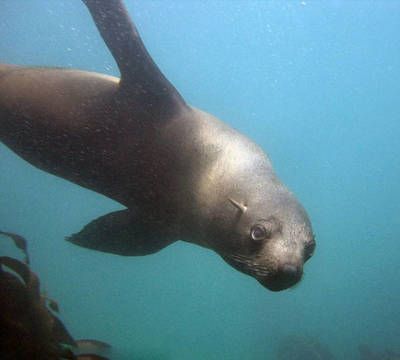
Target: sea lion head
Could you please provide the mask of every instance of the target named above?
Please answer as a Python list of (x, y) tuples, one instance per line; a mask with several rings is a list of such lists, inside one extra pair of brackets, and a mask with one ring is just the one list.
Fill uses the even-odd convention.
[(273, 291), (278, 291), (291, 287), (300, 281), (302, 277), (304, 264), (313, 254), (315, 247), (315, 241), (310, 221), (306, 212), (300, 203), (275, 174), (268, 156), (259, 148), (249, 142), (242, 140), (240, 147), (230, 152), (229, 156), (223, 156), (214, 164), (214, 168), (208, 172), (207, 182), (215, 178), (206, 187), (208, 196), (207, 201), (213, 204), (211, 226), (208, 230), (210, 242), (208, 246), (218, 253), (225, 261), (238, 270), (255, 278), (264, 286)]
[[(194, 195), (195, 202), (184, 201), (192, 205), (186, 213), (193, 212), (188, 230), (190, 241), (214, 250), (229, 264), (238, 270), (253, 277), (267, 288), (273, 291), (284, 290), (298, 283), (302, 279), (304, 263), (312, 256), (315, 246), (315, 241), (310, 221), (306, 212), (294, 195), (280, 180), (276, 175), (268, 155), (257, 145), (246, 137), (220, 123), (205, 113), (197, 112), (198, 117), (214, 124), (213, 128), (203, 125), (200, 132), (199, 149), (190, 159), (193, 164), (202, 156), (205, 160), (201, 161), (200, 171), (192, 171), (194, 181), (189, 183)], [(202, 124), (206, 122), (197, 120)]]
[(303, 265), (313, 254), (315, 247), (315, 241), (310, 222), (304, 209), (291, 193), (282, 185), (278, 185), (272, 193), (270, 186), (268, 193), (247, 203), (241, 203), (232, 198), (227, 200), (237, 209), (237, 214), (229, 235), (229, 242), (232, 246), (223, 250), (220, 254), (225, 261), (238, 270), (253, 277), (269, 290), (276, 291), (287, 289), (300, 281), (303, 274)]

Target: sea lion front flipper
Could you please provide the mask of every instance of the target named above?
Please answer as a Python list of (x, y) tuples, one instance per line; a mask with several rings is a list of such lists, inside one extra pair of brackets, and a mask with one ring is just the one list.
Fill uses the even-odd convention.
[(171, 83), (166, 79), (149, 54), (146, 49), (135, 26), (131, 20), (127, 11), (121, 0), (82, 0), (88, 8), (99, 31), (102, 37), (113, 56), (121, 73), (121, 90), (128, 93), (131, 101), (139, 106), (143, 112), (147, 114), (153, 120), (165, 119), (174, 114), (186, 106), (185, 102), (181, 96)]
[(67, 240), (77, 245), (91, 249), (104, 252), (127, 256), (140, 256), (155, 253), (175, 241), (162, 232), (159, 227), (144, 221), (134, 214), (129, 210), (120, 210), (100, 217), (86, 225), (81, 231), (68, 237)]

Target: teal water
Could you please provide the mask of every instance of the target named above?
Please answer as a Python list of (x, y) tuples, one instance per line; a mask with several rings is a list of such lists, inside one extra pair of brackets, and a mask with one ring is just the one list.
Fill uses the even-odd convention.
[[(286, 335), (302, 334), (319, 339), (339, 359), (359, 359), (357, 348), (362, 342), (378, 352), (387, 349), (400, 351), (400, 155), (400, 1), (271, 1), (125, 1), (149, 51), (164, 72), (190, 103), (214, 114), (258, 142), (269, 154), (280, 177), (297, 195), (310, 214), (317, 238), (317, 252), (307, 265), (302, 283), (294, 289), (278, 293), (269, 292), (252, 279), (230, 268), (215, 253), (180, 241), (154, 255), (140, 258), (125, 258), (81, 249), (65, 242), (64, 238), (98, 216), (120, 208), (115, 202), (34, 168), (0, 144), (0, 229), (17, 232), (27, 237), (34, 271), (40, 275), (43, 288), (60, 303), (62, 318), (75, 337), (101, 339), (113, 345), (118, 359), (275, 359), (277, 346)], [(71, 67), (118, 75), (116, 66), (97, 32), (86, 9), (80, 1), (31, 0), (27, 1), (2, 0), (0, 4), (0, 62), (33, 65)]]

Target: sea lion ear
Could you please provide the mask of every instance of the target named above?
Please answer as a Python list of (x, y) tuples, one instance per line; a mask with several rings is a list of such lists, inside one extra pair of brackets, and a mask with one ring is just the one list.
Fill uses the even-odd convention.
[(244, 214), (247, 210), (247, 206), (241, 203), (240, 203), (233, 199), (232, 198), (228, 198), (229, 202), (238, 209), (241, 213), (242, 214)]
[(121, 0), (82, 0), (88, 8), (99, 31), (102, 37), (113, 56), (121, 73), (121, 79), (120, 88), (124, 93), (128, 93), (132, 102), (137, 103), (152, 120), (164, 119), (177, 113), (181, 109), (186, 107), (185, 101), (171, 83), (164, 76), (150, 56), (145, 47), (135, 26), (131, 20), (127, 11)]

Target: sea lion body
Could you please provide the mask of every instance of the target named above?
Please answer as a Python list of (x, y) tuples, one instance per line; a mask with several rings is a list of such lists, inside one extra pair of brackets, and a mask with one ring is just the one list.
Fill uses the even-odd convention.
[[(136, 50), (142, 57), (143, 71), (133, 76), (125, 67), (124, 55), (119, 53), (121, 46), (112, 36), (116, 29), (108, 31), (116, 21), (104, 21), (109, 16), (113, 18), (115, 10), (110, 4), (87, 0), (88, 7), (110, 49), (116, 58), (122, 73), (122, 79), (95, 73), (76, 70), (15, 67), (11, 65), (0, 65), (0, 140), (27, 161), (48, 172), (100, 193), (123, 204), (128, 209), (106, 215), (90, 223), (80, 232), (69, 239), (73, 243), (90, 248), (123, 255), (143, 255), (157, 251), (174, 241), (181, 239), (213, 249), (235, 268), (253, 276), (271, 290), (280, 290), (288, 287), (300, 280), (304, 261), (311, 255), (314, 245), (311, 225), (303, 208), (275, 175), (271, 163), (265, 153), (250, 140), (211, 115), (187, 105), (157, 69), (147, 70), (151, 64), (134, 28)], [(124, 15), (122, 9), (118, 16)]]
[[(210, 209), (218, 194), (230, 186), (230, 171), (224, 175), (227, 181), (223, 181), (223, 174), (215, 172), (220, 164), (219, 172), (229, 170), (238, 172), (239, 157), (255, 162), (251, 152), (264, 156), (261, 150), (249, 140), (211, 115), (191, 107), (165, 121), (149, 122), (119, 94), (119, 78), (77, 70), (22, 68), (0, 64), (0, 108), (2, 141), (22, 157), (41, 169), (103, 194), (128, 207), (139, 207), (143, 213), (150, 208), (148, 216), (155, 216), (154, 201), (163, 215), (157, 221), (170, 217), (167, 221), (207, 215), (201, 208)], [(236, 157), (233, 165), (230, 154)], [(40, 142), (35, 135), (40, 132)]]

